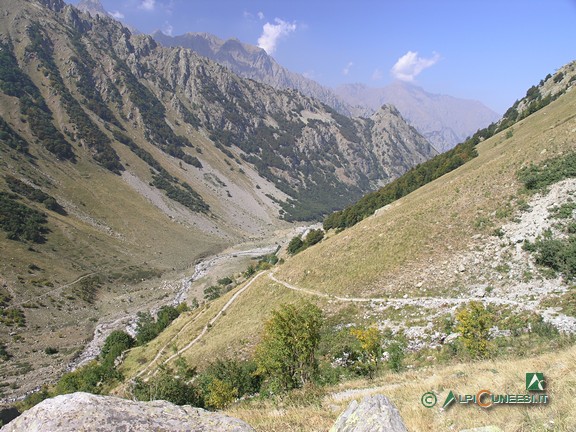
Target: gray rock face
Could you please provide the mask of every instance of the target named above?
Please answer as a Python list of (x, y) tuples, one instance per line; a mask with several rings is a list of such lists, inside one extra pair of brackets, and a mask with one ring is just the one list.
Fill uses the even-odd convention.
[(396, 82), (382, 88), (371, 88), (362, 84), (350, 84), (341, 86), (335, 89), (335, 93), (352, 105), (361, 104), (370, 108), (376, 110), (384, 104), (393, 104), (407, 121), (421, 133), (438, 151), (443, 152), (452, 148), (480, 129), (499, 119), (499, 115), (478, 101), (455, 98), (447, 95), (432, 94), (417, 86), (402, 82)]
[(278, 64), (273, 57), (267, 54), (262, 48), (241, 42), (236, 39), (223, 40), (213, 35), (205, 33), (189, 33), (179, 36), (169, 36), (157, 31), (153, 36), (155, 40), (167, 47), (182, 47), (191, 49), (200, 55), (208, 58), (224, 66), (240, 76), (252, 79), (271, 86), (277, 89), (295, 89), (303, 94), (317, 99), (325, 103), (344, 115), (362, 115), (367, 116), (371, 114), (370, 110), (357, 108), (349, 106), (330, 89), (323, 86), (313, 80), (309, 79), (298, 73), (292, 72)]
[(250, 426), (238, 419), (188, 406), (178, 406), (165, 401), (138, 402), (112, 397), (99, 396), (78, 392), (45, 400), (2, 428), (0, 432), (77, 432), (81, 431), (100, 432), (122, 431), (129, 432), (185, 432), (234, 432), (255, 431)]
[(383, 395), (376, 395), (364, 398), (359, 404), (357, 401), (352, 401), (346, 410), (339, 417), (329, 432), (408, 432), (397, 409), (391, 401)]

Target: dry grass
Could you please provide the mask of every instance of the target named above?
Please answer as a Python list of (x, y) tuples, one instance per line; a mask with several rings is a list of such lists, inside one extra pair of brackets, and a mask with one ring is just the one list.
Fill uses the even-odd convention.
[(383, 294), (385, 290), (394, 296), (394, 288), (388, 281), (404, 277), (407, 267), (423, 267), (429, 259), (443, 260), (464, 250), (475, 233), (487, 233), (495, 227), (480, 227), (479, 221), (498, 223), (495, 213), (506, 206), (518, 194), (519, 186), (515, 174), (521, 166), (553, 156), (574, 148), (574, 141), (570, 138), (575, 125), (576, 93), (572, 92), (515, 126), (512, 138), (505, 139), (506, 131), (478, 145), (479, 156), (458, 169), (423, 187), (395, 203), (387, 210), (299, 254), (287, 262), (278, 274), (279, 278), (300, 286), (339, 295)]
[[(229, 409), (227, 413), (242, 419), (252, 425), (258, 431), (327, 431), (351, 400), (374, 394), (384, 394), (394, 402), (410, 431), (434, 431), (459, 430), (490, 425), (495, 425), (508, 432), (547, 431), (572, 431), (576, 420), (574, 401), (576, 397), (576, 346), (560, 351), (526, 359), (487, 361), (424, 369), (396, 374), (387, 373), (372, 381), (362, 380), (347, 382), (340, 386), (327, 389), (328, 394), (320, 403), (304, 407), (276, 401), (252, 401), (241, 403)], [(507, 405), (484, 409), (474, 405), (453, 405), (443, 412), (440, 408), (450, 389), (457, 394), (475, 394), (482, 389), (487, 389), (496, 394), (525, 394), (525, 372), (543, 372), (547, 381), (547, 393), (550, 398), (550, 404), (539, 406)], [(420, 401), (423, 394), (433, 390), (438, 396), (438, 405), (433, 408), (425, 408)], [(353, 389), (365, 389), (355, 395), (332, 398), (332, 396)]]

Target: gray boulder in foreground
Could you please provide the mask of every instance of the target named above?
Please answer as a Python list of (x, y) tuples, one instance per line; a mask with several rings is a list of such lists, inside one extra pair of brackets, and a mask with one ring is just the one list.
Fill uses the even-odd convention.
[(100, 396), (78, 392), (45, 400), (0, 429), (0, 432), (114, 432), (118, 431), (127, 432), (235, 432), (254, 431), (254, 429), (242, 421), (222, 414), (188, 406), (178, 406), (165, 401), (138, 402), (107, 396)]
[(408, 432), (397, 409), (393, 403), (384, 395), (367, 396), (359, 403), (356, 401), (352, 401), (347, 408), (339, 417), (329, 432)]

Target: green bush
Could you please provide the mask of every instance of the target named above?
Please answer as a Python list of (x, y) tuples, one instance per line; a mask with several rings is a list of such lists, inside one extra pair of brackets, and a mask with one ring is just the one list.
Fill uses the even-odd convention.
[(566, 178), (571, 178), (576, 177), (576, 152), (572, 152), (555, 158), (549, 159), (537, 165), (533, 164), (523, 168), (518, 172), (517, 176), (527, 189), (537, 191), (549, 186)]
[(130, 335), (123, 331), (119, 330), (115, 330), (107, 337), (100, 353), (100, 360), (106, 364), (113, 365), (116, 358), (123, 352), (131, 348), (135, 345), (135, 340)]
[(257, 367), (255, 363), (251, 361), (243, 361), (232, 359), (219, 359), (210, 363), (203, 373), (196, 378), (207, 407), (219, 409), (223, 408), (236, 398), (257, 393), (260, 389), (262, 378), (257, 372)]
[(289, 243), (287, 248), (287, 252), (292, 255), (293, 255), (303, 250), (304, 243), (300, 236), (294, 236)]
[(171, 322), (179, 316), (180, 310), (176, 307), (164, 305), (160, 308), (157, 314), (157, 319), (155, 320), (149, 312), (139, 312), (137, 315), (136, 338), (136, 345), (143, 345), (157, 337), (161, 332), (171, 324)]
[(573, 280), (576, 276), (576, 235), (571, 234), (566, 238), (553, 238), (551, 231), (547, 231), (542, 236), (538, 237), (534, 243), (526, 241), (523, 246), (524, 249), (534, 254), (536, 263), (549, 268), (560, 273), (568, 280)]
[(54, 395), (66, 394), (81, 391), (96, 394), (101, 394), (104, 389), (104, 384), (122, 380), (122, 375), (111, 366), (101, 364), (94, 361), (72, 372), (67, 373), (63, 375), (54, 388)]
[(143, 401), (164, 400), (179, 405), (189, 405), (197, 407), (204, 407), (204, 402), (197, 388), (192, 384), (188, 383), (183, 379), (175, 376), (169, 371), (164, 370), (146, 382), (137, 377), (132, 388), (132, 395), (138, 400)]
[(493, 321), (493, 315), (484, 306), (481, 302), (473, 301), (460, 309), (456, 314), (456, 320), (457, 322), (455, 330), (461, 334), (459, 338), (472, 358), (486, 358), (491, 356), (493, 352), (493, 346), (489, 339), (490, 331)]
[(0, 343), (0, 360), (5, 361), (9, 361), (12, 356), (7, 350), (6, 345), (2, 343)]
[(0, 228), (7, 233), (8, 239), (19, 241), (31, 241), (37, 243), (42, 243), (46, 241), (46, 235), (49, 231), (46, 225), (48, 221), (47, 215), (23, 204), (16, 201), (17, 197), (16, 195), (0, 192)]
[(265, 324), (264, 331), (261, 341), (257, 347), (255, 358), (258, 367), (257, 371), (265, 376), (268, 380), (268, 387), (274, 391), (284, 391), (300, 387), (311, 381), (317, 375), (318, 365), (316, 354), (320, 341), (320, 332), (323, 322), (322, 311), (316, 306), (310, 303), (304, 303), (300, 305), (287, 304), (272, 312), (272, 316)]

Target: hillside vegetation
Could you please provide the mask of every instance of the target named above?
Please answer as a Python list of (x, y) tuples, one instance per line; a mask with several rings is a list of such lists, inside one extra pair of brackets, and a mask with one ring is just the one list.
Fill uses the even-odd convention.
[(249, 243), (251, 248), (277, 242), (276, 233), (291, 229), (292, 221), (315, 220), (352, 202), (366, 192), (398, 176), (437, 153), (422, 136), (409, 127), (393, 108), (385, 108), (370, 119), (351, 119), (293, 90), (278, 90), (237, 76), (224, 68), (185, 49), (160, 47), (150, 36), (135, 35), (112, 18), (86, 15), (60, 0), (6, 0), (0, 20), (0, 253), (0, 292), (3, 298), (0, 344), (10, 355), (0, 392), (7, 395), (22, 394), (60, 374), (93, 335), (96, 326), (134, 318), (137, 312), (172, 302), (185, 279), (192, 274), (196, 261), (233, 245)]
[[(224, 296), (183, 317), (149, 345), (129, 351), (119, 370), (126, 377), (153, 377), (156, 369), (176, 371), (178, 362), (205, 372), (216, 359), (251, 360), (261, 347), (261, 336), (267, 329), (266, 321), (283, 305), (310, 302), (323, 310), (324, 322), (316, 355), (320, 363), (316, 384), (273, 397), (258, 398), (235, 404), (228, 411), (265, 430), (324, 430), (344, 407), (344, 401), (369, 392), (383, 392), (391, 397), (412, 430), (443, 430), (451, 425), (458, 429), (494, 424), (506, 430), (544, 429), (553, 422), (555, 430), (569, 430), (573, 418), (568, 382), (575, 372), (571, 366), (576, 328), (573, 279), (573, 249), (564, 251), (566, 267), (549, 265), (531, 246), (550, 238), (572, 245), (574, 181), (574, 142), (576, 93), (570, 88), (549, 105), (476, 145), (478, 157), (403, 197), (341, 233), (329, 232), (326, 239), (290, 257)], [(478, 408), (454, 409), (447, 413), (424, 408), (419, 400), (423, 393), (434, 390), (442, 399), (449, 389), (462, 392), (486, 386), (501, 391), (522, 390), (524, 373), (541, 369), (550, 381), (550, 394), (560, 402), (536, 410), (529, 407), (512, 407), (486, 412)], [(339, 381), (368, 374), (376, 369), (375, 381), (351, 381), (332, 388)], [(121, 386), (115, 391), (129, 396), (130, 386)], [(369, 365), (386, 350), (386, 361)], [(343, 396), (331, 395), (341, 389), (353, 390)], [(370, 342), (374, 330), (375, 345)]]

